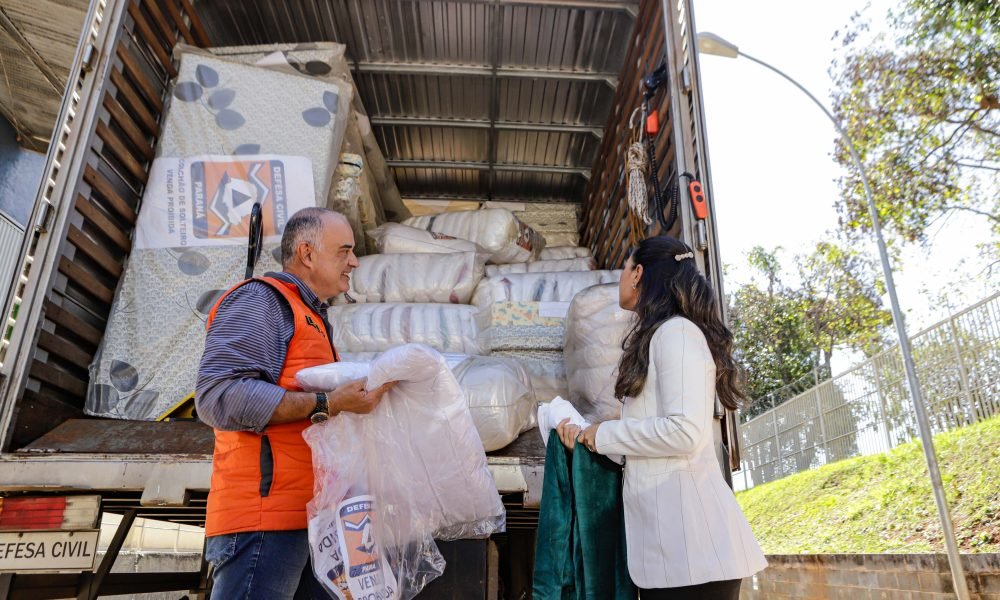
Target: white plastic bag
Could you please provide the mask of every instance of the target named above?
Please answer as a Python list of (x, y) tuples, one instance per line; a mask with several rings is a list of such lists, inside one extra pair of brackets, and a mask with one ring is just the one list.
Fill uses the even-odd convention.
[(567, 272), (590, 271), (596, 269), (596, 261), (591, 257), (542, 260), (525, 263), (518, 263), (499, 265), (487, 265), (485, 269), (485, 276), (490, 277), (498, 275), (513, 273), (546, 272)]
[(452, 369), (466, 397), (466, 399), (476, 428), (485, 450), (489, 452), (503, 448), (515, 440), (520, 433), (534, 426), (535, 397), (527, 374), (521, 366), (513, 360), (494, 357), (470, 357)]
[(388, 302), (468, 304), (475, 288), (483, 276), (486, 256), (469, 252), (442, 254), (378, 254), (359, 258), (359, 267), (351, 274), (350, 289), (345, 295), (336, 296), (335, 303), (340, 304), (353, 302), (364, 303), (381, 303)]
[(487, 340), (475, 320), (478, 308), (468, 305), (432, 304), (378, 303), (374, 304), (351, 304), (331, 307), (329, 313), (332, 337), (338, 351), (351, 352), (382, 352), (406, 343), (419, 343), (428, 345), (441, 352), (480, 355), (488, 354)]
[(618, 306), (618, 285), (602, 285), (592, 287), (577, 294), (570, 306), (566, 322), (566, 336), (564, 350), (569, 387), (570, 400), (587, 420), (594, 423), (620, 418), (621, 402), (614, 397), (614, 388), (618, 364), (622, 353), (621, 343), (634, 315)]
[(545, 240), (531, 228), (517, 219), (510, 211), (503, 209), (484, 209), (486, 210), (443, 213), (436, 215), (413, 217), (404, 221), (404, 224), (431, 232), (452, 236), (474, 242), (486, 250), (490, 255), (490, 262), (496, 264), (524, 262), (537, 258), (539, 251), (545, 246)]
[(378, 252), (386, 254), (409, 253), (441, 253), (464, 252), (484, 252), (484, 250), (471, 241), (439, 233), (436, 233), (397, 223), (386, 223), (366, 233), (371, 237)]
[[(399, 381), (370, 415), (341, 413), (324, 424), (309, 427), (303, 435), (312, 450), (317, 494), (308, 506), (311, 549), (316, 576), (342, 599), (350, 598), (333, 585), (339, 576), (348, 587), (370, 585), (386, 591), (395, 586), (395, 595), (371, 596), (407, 600), (415, 595), (445, 568), (433, 538), (445, 540), (488, 536), (503, 529), (506, 515), (487, 465), (485, 455), (459, 384), (440, 354), (426, 346), (411, 344), (388, 350), (367, 366), (369, 390), (391, 381)], [(307, 390), (329, 390), (357, 377), (360, 366), (337, 363), (299, 371), (296, 379)], [(370, 597), (350, 589), (353, 599)]]
[(591, 250), (585, 247), (571, 246), (561, 246), (549, 245), (541, 250), (538, 260), (548, 260), (589, 257), (592, 256)]

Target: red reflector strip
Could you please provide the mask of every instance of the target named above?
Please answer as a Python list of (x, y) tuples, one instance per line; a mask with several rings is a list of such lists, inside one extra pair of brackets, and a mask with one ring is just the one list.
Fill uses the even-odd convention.
[(79, 495), (75, 496), (52, 496), (0, 498), (0, 530), (37, 530), (41, 529), (70, 530), (93, 529), (97, 527), (100, 508), (100, 497), (96, 495)]
[(60, 529), (63, 524), (66, 501), (66, 497), (43, 497), (41, 498), (7, 498), (0, 502), (0, 530), (47, 529)]

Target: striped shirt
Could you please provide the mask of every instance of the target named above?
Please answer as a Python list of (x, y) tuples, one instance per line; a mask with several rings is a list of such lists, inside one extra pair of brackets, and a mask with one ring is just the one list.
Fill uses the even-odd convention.
[[(279, 292), (267, 283), (254, 281), (246, 284), (231, 292), (220, 305), (206, 338), (205, 349), (200, 364), (196, 388), (196, 406), (199, 419), (217, 430), (263, 432), (287, 390), (276, 385), (284, 366), (288, 346), (294, 333), (294, 320), (291, 308)], [(328, 306), (305, 284), (293, 274), (268, 272), (264, 275), (296, 284), (305, 303), (316, 310), (330, 332), (327, 316)]]

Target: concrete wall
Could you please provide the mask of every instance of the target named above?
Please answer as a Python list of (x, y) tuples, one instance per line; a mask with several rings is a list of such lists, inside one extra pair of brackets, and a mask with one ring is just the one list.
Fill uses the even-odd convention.
[[(955, 598), (947, 556), (942, 554), (822, 554), (818, 555), (768, 555), (769, 568), (744, 582), (741, 592), (741, 600), (775, 600), (792, 598), (811, 600), (942, 600)], [(1000, 600), (1000, 554), (974, 554), (962, 556), (968, 587), (973, 600)]]

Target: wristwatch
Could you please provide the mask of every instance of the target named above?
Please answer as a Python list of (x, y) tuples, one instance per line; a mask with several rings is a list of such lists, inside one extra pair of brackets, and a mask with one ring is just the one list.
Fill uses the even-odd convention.
[(310, 421), (315, 424), (323, 423), (329, 419), (328, 399), (326, 392), (318, 392), (316, 395), (316, 404), (309, 416)]

